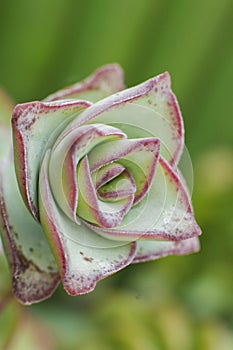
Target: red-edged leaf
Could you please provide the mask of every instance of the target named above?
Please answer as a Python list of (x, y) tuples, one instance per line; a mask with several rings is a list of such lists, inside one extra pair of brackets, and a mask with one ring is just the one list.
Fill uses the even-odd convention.
[(58, 138), (52, 149), (49, 168), (49, 174), (51, 187), (55, 197), (61, 208), (72, 220), (76, 221), (76, 213), (78, 198), (78, 185), (76, 177), (76, 169), (80, 159), (86, 155), (93, 148), (100, 143), (110, 140), (116, 140), (127, 136), (119, 130), (110, 126), (101, 124), (94, 124), (92, 125), (85, 125), (73, 130), (67, 134), (65, 130)]
[(126, 214), (130, 209), (133, 203), (134, 197), (134, 192), (132, 191), (124, 198), (117, 201), (111, 202), (104, 202), (98, 199), (95, 188), (93, 184), (90, 172), (87, 155), (80, 163), (77, 171), (79, 190), (79, 198), (77, 212), (78, 216), (88, 221), (99, 225), (105, 227), (114, 227), (120, 224), (122, 220)]
[(139, 204), (132, 208), (118, 227), (109, 229), (97, 227), (88, 223), (88, 226), (95, 231), (105, 237), (109, 237), (110, 239), (129, 240), (143, 239), (148, 240), (165, 240), (178, 241), (194, 237), (200, 235), (201, 231), (195, 220), (188, 193), (178, 175), (168, 163), (162, 158), (160, 158), (152, 185), (147, 195)]
[(12, 281), (14, 294), (19, 301), (24, 304), (30, 304), (41, 301), (49, 297), (55, 290), (59, 281), (59, 276), (56, 264), (40, 226), (32, 217), (26, 208), (18, 189), (17, 182), (15, 176), (13, 160), (9, 157), (1, 162), (0, 171), (0, 230), (2, 235), (4, 246), (12, 273)]
[(131, 174), (126, 170), (123, 172), (118, 176), (99, 188), (97, 193), (99, 198), (102, 200), (107, 201), (117, 201), (121, 199), (126, 198), (130, 196), (135, 194), (136, 190), (136, 185), (134, 180)]
[(64, 99), (82, 99), (90, 101), (95, 102), (107, 96), (123, 89), (124, 89), (124, 79), (123, 72), (121, 68), (118, 64), (110, 64), (102, 67), (98, 69), (90, 76), (83, 81), (70, 86), (63, 89), (47, 97), (45, 101), (50, 101)]
[(199, 240), (197, 237), (194, 237), (189, 239), (176, 242), (172, 241), (147, 241), (137, 240), (137, 249), (135, 257), (132, 263), (138, 263), (157, 259), (171, 255), (184, 255), (194, 253), (199, 251), (200, 247)]
[(151, 185), (153, 180), (159, 155), (160, 146), (158, 138), (148, 138), (144, 139), (137, 139), (113, 141), (100, 145), (88, 154), (91, 172), (95, 171), (105, 165), (116, 161), (127, 169), (135, 181), (136, 187), (134, 202), (136, 205), (145, 196)]
[(68, 123), (84, 109), (90, 105), (90, 104), (84, 101), (65, 101), (61, 102), (34, 102), (18, 105), (16, 107), (14, 111), (12, 121), (13, 129), (14, 147), (16, 172), (20, 190), (26, 205), (36, 219), (39, 220), (37, 191), (38, 177), (41, 161), (46, 150), (52, 146), (58, 136)]
[(136, 243), (113, 242), (105, 239), (97, 235), (86, 227), (84, 224), (78, 225), (67, 217), (59, 208), (53, 198), (48, 181), (48, 170), (49, 154), (47, 154), (44, 159), (41, 169), (39, 187), (40, 185), (40, 200), (39, 200), (41, 219), (41, 223), (49, 241), (60, 270), (61, 278), (65, 289), (69, 294), (74, 295), (86, 293), (92, 291), (98, 281), (123, 268), (132, 262), (135, 254)]
[(121, 164), (115, 163), (110, 163), (104, 166), (92, 173), (92, 179), (96, 189), (97, 190), (108, 182), (112, 180), (116, 177), (120, 175), (125, 169)]
[(74, 120), (70, 127), (78, 126), (89, 123), (101, 123), (114, 125), (127, 133), (129, 138), (144, 137), (156, 137), (160, 139), (162, 148), (162, 155), (173, 165), (178, 163), (183, 148), (184, 138), (183, 122), (177, 100), (170, 87), (170, 77), (168, 73), (164, 73), (139, 85), (110, 96), (96, 103), (82, 114), (77, 120)]

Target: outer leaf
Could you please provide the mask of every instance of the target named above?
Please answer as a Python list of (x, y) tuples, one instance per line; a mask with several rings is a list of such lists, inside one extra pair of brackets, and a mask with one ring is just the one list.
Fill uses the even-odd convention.
[(178, 102), (175, 95), (171, 89), (171, 82), (169, 73), (165, 72), (155, 78), (156, 80), (152, 89), (142, 97), (139, 99), (135, 100), (135, 103), (150, 108), (156, 112), (164, 118), (169, 126), (172, 134), (171, 139), (168, 130), (164, 130), (164, 123), (161, 123), (162, 119), (160, 119), (161, 126), (157, 125), (158, 129), (161, 134), (159, 136), (163, 145), (169, 153), (165, 158), (172, 165), (178, 163), (183, 150), (184, 142), (184, 132), (183, 121), (181, 113)]
[(47, 97), (45, 101), (50, 101), (64, 99), (81, 99), (90, 101), (95, 102), (106, 97), (107, 96), (123, 89), (124, 89), (124, 79), (123, 72), (121, 68), (118, 64), (110, 64), (102, 67), (98, 69), (90, 76), (83, 81), (68, 87), (57, 92)]
[(137, 263), (152, 260), (158, 259), (170, 255), (184, 255), (193, 253), (198, 252), (200, 248), (198, 237), (194, 237), (189, 239), (176, 242), (172, 241), (145, 241), (137, 240), (137, 249), (135, 257), (132, 263)]
[[(126, 132), (125, 128), (132, 131), (134, 137), (146, 137), (151, 136), (160, 138), (162, 149), (162, 154), (172, 165), (178, 162), (182, 151), (184, 139), (183, 122), (177, 101), (170, 87), (170, 78), (168, 73), (164, 73), (139, 85), (110, 96), (96, 103), (87, 110), (83, 112), (81, 116), (70, 124), (69, 128), (77, 127), (83, 124), (90, 123), (105, 123), (103, 124), (121, 123), (121, 126), (115, 125)], [(136, 136), (137, 132), (140, 136)]]
[(178, 241), (194, 237), (200, 235), (201, 231), (195, 220), (188, 194), (183, 184), (174, 170), (163, 158), (160, 157), (153, 183), (148, 194), (139, 204), (132, 208), (118, 227), (110, 229), (101, 228), (88, 224), (89, 227), (98, 233), (110, 239), (129, 240), (143, 239), (154, 240), (165, 240)]
[(16, 107), (13, 114), (12, 123), (13, 127), (14, 147), (16, 172), (20, 190), (26, 205), (37, 220), (39, 219), (37, 199), (37, 187), (39, 170), (42, 158), (47, 148), (50, 148), (60, 133), (72, 119), (79, 114), (82, 110), (90, 105), (90, 104), (84, 101), (64, 101), (62, 102), (50, 102), (45, 103), (39, 102), (34, 102), (18, 105)]
[(0, 174), (0, 232), (1, 230), (4, 245), (12, 272), (12, 279), (13, 289), (16, 297), (22, 304), (29, 304), (38, 302), (49, 297), (55, 290), (59, 281), (59, 276), (55, 262), (41, 228), (39, 224), (34, 220), (27, 210), (19, 193), (15, 176), (13, 160), (9, 159), (1, 163)]
[(69, 294), (74, 295), (86, 293), (92, 291), (99, 280), (121, 269), (131, 263), (135, 254), (136, 244), (132, 243), (126, 244), (117, 242), (116, 244), (97, 235), (91, 231), (84, 225), (78, 225), (65, 216), (57, 206), (51, 193), (48, 181), (48, 168), (49, 154), (47, 153), (45, 157), (41, 168), (39, 185), (40, 189), (40, 199), (39, 201), (42, 225), (52, 248), (59, 267), (62, 280), (64, 287)]

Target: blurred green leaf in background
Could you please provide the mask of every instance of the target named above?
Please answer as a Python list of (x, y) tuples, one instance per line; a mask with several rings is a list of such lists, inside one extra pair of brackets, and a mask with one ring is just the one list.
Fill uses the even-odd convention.
[(229, 350), (233, 347), (233, 172), (233, 0), (198, 0), (194, 1), (180, 0), (86, 0), (43, 0), (37, 1), (19, 0), (0, 0), (0, 86), (17, 102), (41, 99), (53, 91), (82, 79), (98, 67), (106, 63), (119, 62), (124, 68), (128, 87), (139, 83), (166, 70), (170, 72), (174, 89), (183, 112), (186, 131), (186, 144), (193, 160), (194, 182), (193, 201), (197, 219), (203, 230), (201, 239), (202, 249), (198, 255), (183, 257), (170, 257), (163, 260), (132, 266), (101, 283), (93, 294), (70, 298), (59, 288), (53, 298), (39, 305), (23, 308), (12, 299), (9, 278), (5, 260), (1, 255), (0, 268), (0, 348), (13, 350), (22, 349), (94, 350), (98, 349), (149, 350)]

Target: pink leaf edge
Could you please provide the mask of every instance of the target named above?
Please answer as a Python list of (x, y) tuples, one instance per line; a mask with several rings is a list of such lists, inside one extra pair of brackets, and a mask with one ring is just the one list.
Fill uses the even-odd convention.
[[(17, 105), (13, 111), (12, 120), (13, 136), (15, 160), (16, 172), (18, 182), (20, 191), (26, 205), (29, 210), (37, 221), (39, 221), (39, 215), (37, 206), (32, 196), (31, 183), (31, 173), (28, 166), (28, 151), (27, 147), (30, 140), (30, 135), (31, 129), (38, 119), (44, 114), (48, 114), (52, 112), (61, 111), (61, 112), (67, 109), (72, 109), (74, 110), (82, 108), (86, 108), (92, 105), (88, 102), (79, 100), (77, 101), (68, 101), (44, 102), (36, 101)], [(35, 175), (37, 178), (38, 174)]]
[[(0, 181), (0, 227), (1, 228), (5, 251), (7, 255), (12, 275), (12, 285), (15, 298), (23, 305), (29, 305), (40, 302), (50, 297), (56, 289), (60, 281), (60, 275), (56, 272), (47, 272), (40, 269), (32, 260), (28, 260), (18, 248), (14, 238), (16, 234), (8, 217), (8, 213), (4, 197), (4, 192), (2, 184), (2, 181)], [(0, 170), (0, 180), (3, 180), (1, 172), (5, 170), (2, 162)], [(29, 278), (32, 273), (33, 275), (33, 281)]]
[(60, 90), (48, 96), (44, 101), (51, 101), (63, 99), (71, 98), (76, 95), (89, 90), (102, 89), (100, 88), (110, 90), (105, 92), (107, 92), (111, 94), (124, 89), (125, 88), (124, 81), (124, 75), (121, 67), (117, 64), (109, 64), (104, 66), (97, 69), (94, 73), (84, 80)]
[[(85, 294), (93, 291), (99, 281), (108, 277), (112, 275), (126, 267), (131, 264), (135, 256), (136, 250), (136, 242), (132, 242), (131, 247), (129, 253), (125, 259), (121, 259), (115, 266), (103, 271), (96, 273), (95, 277), (91, 278), (86, 275), (81, 275), (77, 273), (77, 275), (71, 274), (67, 268), (65, 272), (62, 280), (63, 285), (68, 294), (73, 296)], [(88, 262), (91, 263), (91, 260)]]
[[(68, 294), (73, 295), (81, 295), (92, 291), (95, 287), (98, 281), (120, 270), (131, 263), (135, 256), (136, 248), (136, 243), (134, 242), (124, 245), (126, 248), (122, 255), (121, 247), (112, 248), (110, 256), (104, 256), (109, 253), (109, 249), (98, 247), (91, 247), (80, 244), (63, 233), (62, 225), (67, 223), (67, 219), (58, 218), (59, 212), (57, 205), (53, 198), (50, 188), (47, 175), (48, 159), (49, 155), (47, 151), (41, 168), (40, 179), (41, 201), (42, 220), (42, 224), (49, 241), (59, 267), (62, 282), (64, 287)], [(69, 256), (69, 244), (75, 244), (75, 249), (77, 253), (76, 261), (78, 259), (77, 267), (72, 266), (72, 257)], [(76, 226), (77, 234), (81, 226)], [(70, 225), (71, 220), (68, 220), (69, 224)], [(92, 256), (84, 256), (87, 254)], [(91, 236), (94, 234), (92, 231)], [(84, 250), (86, 254), (83, 253)]]
[[(169, 256), (170, 255), (176, 255), (178, 256), (183, 255), (187, 255), (193, 253), (197, 253), (200, 249), (200, 243), (198, 237), (194, 237), (189, 239), (176, 242), (171, 241), (155, 242), (160, 246), (155, 248), (157, 249), (153, 249), (153, 242), (150, 241), (151, 246), (148, 252), (144, 251), (140, 251), (140, 247), (138, 247), (135, 257), (132, 263), (138, 263), (145, 262), (158, 259)], [(139, 246), (139, 241), (137, 243)]]
[(173, 186), (177, 187), (182, 196), (181, 199), (185, 204), (186, 208), (186, 212), (184, 212), (184, 219), (190, 221), (190, 232), (182, 232), (179, 227), (176, 227), (172, 225), (163, 228), (163, 230), (154, 228), (155, 229), (149, 229), (146, 231), (138, 231), (137, 229), (128, 231), (123, 228), (125, 227), (113, 228), (107, 228), (99, 227), (88, 222), (84, 221), (87, 226), (94, 231), (105, 237), (109, 237), (109, 239), (123, 239), (136, 240), (140, 239), (147, 240), (176, 241), (180, 241), (188, 239), (197, 236), (201, 235), (201, 230), (195, 220), (191, 203), (189, 196), (183, 184), (174, 170), (170, 164), (161, 157), (159, 159), (159, 164), (162, 166), (163, 170), (168, 177)]
[(162, 94), (164, 101), (164, 105), (167, 109), (165, 119), (169, 120), (175, 131), (174, 137), (177, 139), (177, 144), (175, 152), (170, 162), (172, 166), (178, 163), (184, 144), (184, 132), (183, 121), (178, 102), (175, 95), (171, 89), (171, 80), (168, 72), (165, 72), (140, 84), (111, 95), (95, 103), (85, 111), (82, 114), (79, 119), (70, 124), (71, 128), (79, 126), (88, 122), (103, 113), (108, 111), (113, 108), (127, 103), (136, 102), (141, 98), (149, 97), (150, 94)]

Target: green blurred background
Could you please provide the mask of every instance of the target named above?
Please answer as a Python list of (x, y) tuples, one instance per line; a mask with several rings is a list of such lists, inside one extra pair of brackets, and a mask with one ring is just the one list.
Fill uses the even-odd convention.
[(10, 282), (5, 260), (0, 257), (0, 349), (20, 350), (34, 349), (63, 350), (119, 350), (229, 350), (233, 349), (233, 131), (233, 0), (115, 0), (42, 0), (38, 1), (20, 0), (0, 0), (0, 85), (12, 98), (14, 103), (40, 99), (62, 87), (80, 80), (105, 63), (118, 62), (124, 67), (127, 87), (167, 70), (171, 73), (174, 90), (178, 98), (183, 113), (186, 130), (186, 144), (192, 157), (195, 180), (193, 201), (197, 219), (204, 232), (201, 238), (202, 249), (199, 254), (185, 257), (170, 257), (157, 261), (132, 266), (99, 283), (94, 293), (73, 298), (66, 295), (60, 287), (51, 299), (35, 306), (22, 307), (13, 300), (10, 293)]

